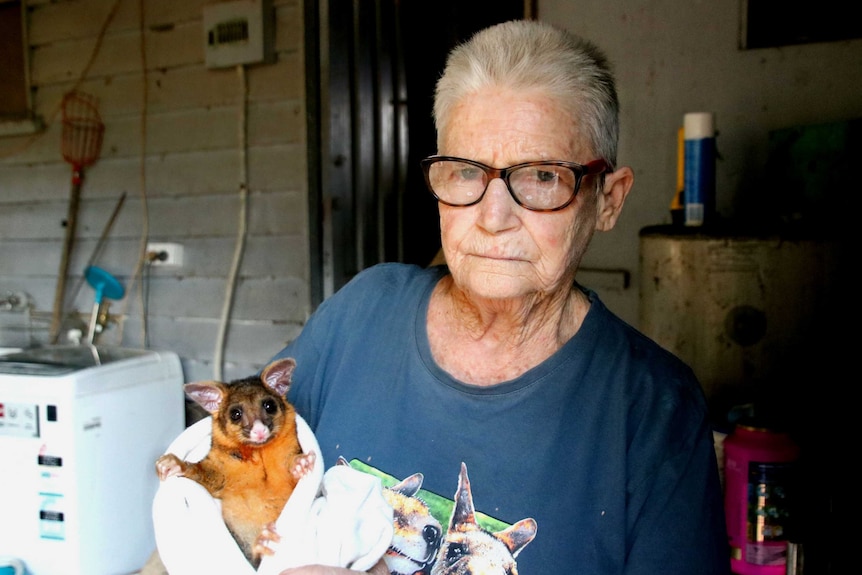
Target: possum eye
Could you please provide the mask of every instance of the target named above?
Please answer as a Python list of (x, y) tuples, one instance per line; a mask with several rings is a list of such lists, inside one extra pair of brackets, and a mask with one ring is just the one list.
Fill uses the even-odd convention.
[(263, 408), (267, 414), (275, 414), (278, 410), (278, 406), (276, 402), (272, 399), (265, 399), (262, 403)]
[(468, 554), (469, 551), (466, 546), (460, 543), (453, 543), (448, 546), (446, 557), (446, 562), (449, 566), (453, 564), (463, 557)]
[(241, 421), (243, 413), (241, 408), (237, 407), (232, 407), (229, 412), (229, 417), (231, 421), (235, 423)]
[(436, 542), (440, 539), (440, 529), (435, 526), (431, 525), (426, 525), (422, 531), (422, 536), (424, 541), (430, 544), (434, 544)]

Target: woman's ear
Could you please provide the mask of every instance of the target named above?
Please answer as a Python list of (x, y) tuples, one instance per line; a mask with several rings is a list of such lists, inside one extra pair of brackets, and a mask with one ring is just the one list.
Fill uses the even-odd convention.
[(604, 185), (598, 199), (596, 229), (600, 231), (608, 231), (613, 228), (621, 212), (624, 202), (632, 187), (634, 179), (634, 174), (632, 168), (624, 166), (611, 173), (606, 174)]

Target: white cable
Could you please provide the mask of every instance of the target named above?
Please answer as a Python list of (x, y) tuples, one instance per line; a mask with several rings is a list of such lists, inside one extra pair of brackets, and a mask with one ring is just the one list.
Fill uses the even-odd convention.
[(247, 182), (247, 144), (246, 140), (247, 120), (247, 103), (248, 93), (244, 65), (238, 65), (237, 69), (241, 86), (241, 97), (239, 133), (240, 169), (240, 182), (239, 186), (240, 200), (239, 216), (236, 245), (231, 268), (228, 278), (214, 356), (214, 378), (218, 381), (223, 381), (223, 367), (225, 342), (238, 274), (244, 250), (246, 236), (248, 195)]

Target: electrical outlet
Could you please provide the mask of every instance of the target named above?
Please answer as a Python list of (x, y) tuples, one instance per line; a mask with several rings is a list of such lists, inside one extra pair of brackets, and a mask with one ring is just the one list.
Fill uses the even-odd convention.
[(183, 265), (183, 246), (175, 243), (147, 243), (147, 261), (153, 266), (171, 266), (178, 267)]

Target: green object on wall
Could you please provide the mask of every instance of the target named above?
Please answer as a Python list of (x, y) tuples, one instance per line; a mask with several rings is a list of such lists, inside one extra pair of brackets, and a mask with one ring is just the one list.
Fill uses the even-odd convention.
[[(769, 133), (769, 151), (764, 173), (764, 183), (769, 202), (784, 224), (810, 231), (827, 231), (850, 218), (846, 205), (858, 191), (858, 181), (853, 179), (852, 169), (862, 156), (862, 118), (853, 120), (779, 129)], [(835, 210), (836, 202), (840, 202), (845, 208)], [(838, 211), (844, 214), (835, 219)]]

